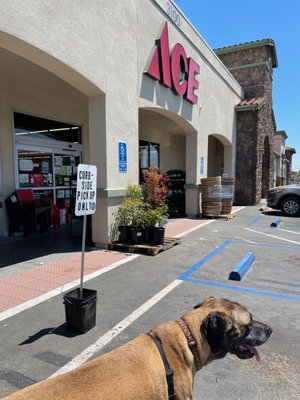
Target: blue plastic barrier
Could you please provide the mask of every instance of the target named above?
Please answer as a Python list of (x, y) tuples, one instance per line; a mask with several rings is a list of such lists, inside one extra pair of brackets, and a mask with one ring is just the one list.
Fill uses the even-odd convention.
[(272, 224), (271, 222), (271, 227), (276, 227), (280, 224), (281, 220), (280, 218), (275, 218), (277, 219), (273, 220)]
[(255, 257), (254, 253), (247, 253), (242, 259), (229, 274), (229, 279), (233, 280), (240, 281), (242, 280), (246, 273), (253, 263), (255, 259)]

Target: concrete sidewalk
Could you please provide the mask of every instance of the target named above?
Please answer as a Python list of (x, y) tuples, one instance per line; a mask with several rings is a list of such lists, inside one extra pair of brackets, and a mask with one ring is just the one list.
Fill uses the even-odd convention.
[[(32, 254), (32, 258), (23, 261), (15, 264), (8, 264), (0, 269), (0, 320), (4, 319), (49, 298), (59, 294), (78, 285), (79, 281), (81, 264), (81, 255), (80, 246), (77, 246), (77, 250), (71, 248), (69, 253), (54, 253), (36, 257), (35, 241), (25, 243), (31, 248)], [(96, 248), (86, 250), (84, 258), (85, 272), (85, 281), (103, 273), (108, 269), (114, 268), (129, 261), (138, 255)], [(180, 237), (215, 220), (211, 219), (196, 219), (182, 218), (170, 220), (166, 227), (166, 236), (171, 237)], [(10, 257), (14, 257), (14, 252), (18, 250), (17, 245), (14, 251), (14, 245), (10, 243)], [(53, 240), (53, 236), (44, 237), (44, 241)]]

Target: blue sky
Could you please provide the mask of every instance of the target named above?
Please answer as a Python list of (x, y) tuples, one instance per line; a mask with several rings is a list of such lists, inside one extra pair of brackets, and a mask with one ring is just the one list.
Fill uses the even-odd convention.
[(300, 106), (299, 102), (300, 94), (300, 0), (253, 0), (249, 2), (234, 0), (213, 0), (209, 1), (197, 0), (175, 0), (175, 4), (179, 7), (209, 45), (213, 48), (222, 47), (260, 39), (271, 38), (275, 41), (279, 67), (273, 70), (273, 106), (276, 120), (277, 130), (285, 130), (288, 136), (286, 145), (295, 148), (297, 152), (293, 157), (293, 170), (300, 171)]

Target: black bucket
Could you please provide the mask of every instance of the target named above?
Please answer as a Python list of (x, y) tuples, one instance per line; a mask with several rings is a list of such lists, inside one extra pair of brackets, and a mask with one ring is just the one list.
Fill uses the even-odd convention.
[(94, 327), (96, 323), (96, 313), (97, 291), (89, 289), (83, 289), (83, 295), (81, 300), (79, 297), (80, 293), (80, 289), (78, 288), (67, 293), (63, 296), (64, 300), (66, 320), (66, 326), (68, 330), (81, 334), (85, 333)]
[(141, 228), (132, 228), (131, 227), (130, 232), (131, 243), (135, 244), (139, 244), (144, 243), (145, 239), (145, 229)]
[(156, 245), (163, 245), (164, 241), (165, 233), (165, 228), (163, 227), (152, 227), (152, 231), (151, 244)]
[(128, 226), (120, 226), (118, 227), (119, 235), (119, 241), (122, 243), (129, 243), (131, 242), (130, 229)]

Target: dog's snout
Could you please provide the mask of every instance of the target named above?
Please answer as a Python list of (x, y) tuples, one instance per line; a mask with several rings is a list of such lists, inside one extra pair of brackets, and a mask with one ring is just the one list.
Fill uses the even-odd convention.
[(270, 337), (273, 331), (273, 330), (270, 326), (266, 325), (266, 334), (269, 338)]

